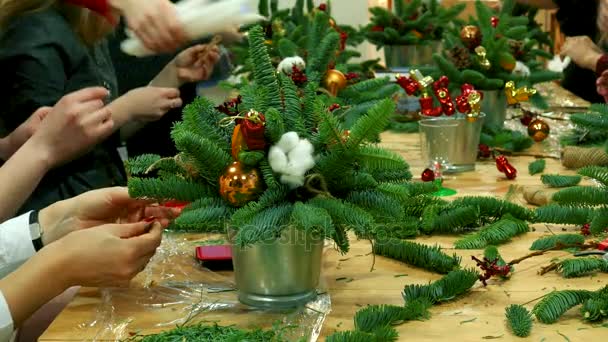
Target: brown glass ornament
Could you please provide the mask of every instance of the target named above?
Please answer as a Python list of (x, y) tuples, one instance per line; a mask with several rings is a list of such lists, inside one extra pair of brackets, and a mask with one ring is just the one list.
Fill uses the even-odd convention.
[(540, 142), (544, 140), (549, 136), (550, 132), (550, 128), (548, 124), (544, 121), (540, 119), (536, 119), (529, 123), (528, 129), (528, 133), (531, 138), (536, 142)]
[(238, 162), (234, 162), (230, 165), (229, 165), (219, 179), (219, 193), (222, 198), (235, 207), (241, 207), (249, 202), (257, 199), (262, 194), (264, 185), (262, 175), (258, 169), (245, 166)]
[(460, 39), (469, 50), (473, 50), (477, 47), (481, 45), (482, 39), (482, 34), (478, 26), (470, 25), (466, 25), (461, 29), (460, 34)]

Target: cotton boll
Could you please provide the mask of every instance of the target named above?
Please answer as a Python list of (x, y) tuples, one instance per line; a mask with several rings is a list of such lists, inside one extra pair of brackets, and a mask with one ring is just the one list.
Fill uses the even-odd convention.
[(296, 66), (301, 70), (305, 68), (305, 62), (302, 58), (298, 56), (293, 56), (295, 57), (288, 57), (283, 59), (279, 64), (277, 68), (277, 70), (284, 73), (290, 75), (292, 72), (294, 64)]
[(270, 165), (273, 171), (279, 173), (283, 173), (287, 169), (288, 163), (287, 155), (277, 146), (274, 146), (269, 149), (268, 160)]
[(291, 189), (295, 189), (296, 188), (304, 185), (304, 176), (286, 175), (282, 175), (280, 180), (283, 184), (287, 184)]
[(547, 67), (548, 70), (556, 72), (563, 72), (564, 69), (571, 63), (571, 59), (570, 57), (566, 57), (562, 60), (560, 56), (555, 56), (552, 60), (548, 62)]
[(529, 76), (531, 72), (527, 65), (526, 65), (520, 61), (518, 61), (517, 60), (516, 65), (512, 73), (515, 75), (525, 76), (525, 77)]
[(297, 132), (288, 132), (284, 134), (283, 134), (281, 138), (277, 144), (275, 146), (279, 148), (286, 153), (287, 153), (296, 147), (300, 140), (298, 135)]

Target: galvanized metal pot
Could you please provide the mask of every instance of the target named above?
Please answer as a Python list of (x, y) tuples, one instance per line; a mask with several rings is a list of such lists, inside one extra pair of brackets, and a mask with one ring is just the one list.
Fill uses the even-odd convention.
[(484, 126), (487, 127), (503, 128), (506, 118), (507, 110), (507, 106), (506, 95), (503, 90), (499, 90), (483, 91), (482, 89), (484, 95), (481, 106), (481, 111), (485, 113), (486, 117), (484, 122)]
[(434, 63), (432, 58), (433, 54), (440, 51), (441, 47), (441, 42), (439, 41), (424, 45), (401, 45), (385, 46), (384, 49), (385, 59), (387, 68), (394, 71), (407, 68), (413, 66), (418, 66), (433, 65)]
[(483, 112), (475, 122), (468, 122), (463, 115), (448, 117), (424, 118), (419, 121), (422, 157), (429, 166), (435, 162), (439, 162), (442, 166), (445, 173), (456, 173), (474, 170), (477, 157), (482, 125), (486, 116)]
[(239, 301), (250, 306), (278, 309), (286, 309), (303, 305), (315, 298), (317, 294), (316, 290), (320, 277), (322, 253), (325, 240), (289, 226), (282, 233), (280, 238), (258, 243), (245, 247), (233, 246), (232, 251), (235, 278)]

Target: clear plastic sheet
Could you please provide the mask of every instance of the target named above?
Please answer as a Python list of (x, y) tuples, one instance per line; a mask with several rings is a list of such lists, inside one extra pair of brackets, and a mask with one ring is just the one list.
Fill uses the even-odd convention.
[[(231, 272), (213, 272), (202, 267), (194, 258), (195, 247), (199, 245), (221, 243), (221, 236), (208, 237), (202, 235), (167, 233), (156, 254), (142, 273), (135, 278), (129, 288), (101, 289), (101, 301), (92, 300), (93, 310), (87, 310), (77, 328), (84, 339), (97, 341), (122, 340), (138, 335), (148, 335), (170, 330), (179, 325), (203, 322), (210, 324), (216, 323), (223, 326), (233, 325), (242, 329), (258, 328), (269, 329), (276, 325), (286, 328), (283, 334), (290, 340), (298, 340), (304, 337), (308, 341), (317, 341), (325, 318), (331, 309), (331, 301), (328, 293), (320, 289), (316, 300), (302, 308), (286, 311), (271, 311), (248, 307), (239, 303), (233, 282)], [(321, 288), (324, 282), (322, 278)]]

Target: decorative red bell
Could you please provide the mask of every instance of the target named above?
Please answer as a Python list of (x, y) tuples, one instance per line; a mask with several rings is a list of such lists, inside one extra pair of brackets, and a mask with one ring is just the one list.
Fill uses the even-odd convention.
[(496, 166), (499, 171), (503, 173), (504, 173), (507, 178), (507, 179), (511, 180), (515, 179), (517, 175), (517, 171), (509, 162), (506, 157), (505, 157), (501, 155), (501, 156), (496, 157)]

